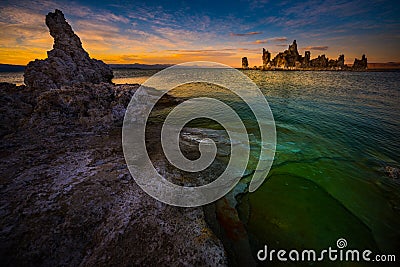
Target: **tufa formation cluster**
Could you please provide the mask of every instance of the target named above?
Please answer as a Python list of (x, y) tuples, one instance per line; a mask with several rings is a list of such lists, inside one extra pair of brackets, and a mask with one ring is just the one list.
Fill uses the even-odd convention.
[[(317, 58), (311, 59), (311, 55), (310, 51), (306, 51), (304, 56), (300, 55), (298, 51), (297, 46), (296, 40), (294, 40), (292, 44), (283, 52), (278, 53), (272, 60), (271, 57), (271, 53), (263, 48), (262, 55), (262, 59), (263, 65), (256, 69), (267, 70), (349, 70), (362, 71), (367, 69), (367, 59), (364, 54), (361, 60), (355, 59), (354, 63), (352, 67), (347, 66), (344, 62), (344, 54), (340, 55), (336, 60), (327, 58), (325, 55), (319, 55)], [(248, 69), (248, 62), (246, 57), (242, 57), (242, 69)]]

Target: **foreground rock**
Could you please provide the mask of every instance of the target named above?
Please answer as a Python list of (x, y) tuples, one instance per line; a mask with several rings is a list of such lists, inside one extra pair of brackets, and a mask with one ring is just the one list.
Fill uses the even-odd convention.
[[(208, 227), (201, 207), (191, 209), (168, 206), (150, 197), (135, 183), (127, 168), (121, 146), (121, 126), (125, 108), (138, 85), (131, 85), (87, 84), (83, 87), (74, 86), (44, 92), (35, 97), (27, 97), (31, 89), (2, 83), (1, 93), (5, 88), (7, 93), (1, 95), (0, 102), (9, 101), (8, 115), (16, 110), (15, 124), (0, 140), (2, 159), (0, 163), (0, 208), (1, 217), (0, 224), (0, 255), (3, 266), (28, 265), (55, 266), (63, 265), (74, 266), (109, 266), (154, 265), (167, 266), (200, 265), (215, 266), (228, 264), (223, 246)], [(154, 161), (162, 173), (166, 173), (165, 162), (155, 154)], [(162, 108), (173, 100), (164, 100)]]
[[(25, 86), (0, 83), (0, 149), (2, 156), (0, 163), (0, 256), (2, 266), (211, 266), (227, 266), (226, 253), (221, 242), (208, 227), (203, 210), (199, 208), (181, 208), (166, 205), (147, 195), (135, 182), (128, 170), (121, 147), (121, 128), (127, 105), (139, 85), (114, 85), (110, 83), (112, 72), (103, 62), (91, 60), (59, 10), (46, 16), (46, 22), (55, 41), (54, 48), (49, 54), (49, 59), (32, 61), (25, 70)], [(160, 153), (154, 148), (152, 158), (160, 173), (167, 175), (169, 171)], [(157, 105), (157, 109), (169, 108), (180, 101), (167, 95)], [(149, 99), (155, 96), (151, 88), (146, 88), (142, 96)], [(159, 126), (151, 123), (150, 128)]]
[(96, 83), (106, 82), (110, 83), (113, 76), (111, 68), (100, 60), (91, 59), (88, 54), (83, 48), (79, 37), (73, 31), (71, 27), (66, 21), (63, 14), (59, 9), (53, 13), (49, 13), (46, 17), (46, 24), (50, 30), (50, 34), (54, 39), (53, 50), (47, 52), (48, 58), (44, 60), (36, 60), (29, 63), (26, 68), (24, 76), (24, 82), (28, 87), (42, 89), (53, 89), (60, 88), (64, 85), (72, 85), (79, 84), (83, 82)]

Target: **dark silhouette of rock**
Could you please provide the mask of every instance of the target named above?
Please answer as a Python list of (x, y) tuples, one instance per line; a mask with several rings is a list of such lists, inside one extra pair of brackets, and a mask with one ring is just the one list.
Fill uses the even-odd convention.
[(271, 53), (267, 50), (266, 51), (263, 47), (263, 51), (262, 60), (263, 64), (262, 68), (265, 69), (269, 68), (270, 66), (271, 57)]
[(337, 66), (340, 68), (342, 68), (346, 65), (344, 64), (345, 60), (344, 56), (343, 54), (339, 56), (337, 62)]
[(310, 67), (311, 56), (311, 52), (309, 51), (305, 51), (305, 56), (303, 60), (303, 67)]
[[(345, 63), (345, 59), (343, 54), (339, 55), (337, 60), (327, 58), (325, 55), (319, 55), (317, 58), (311, 59), (311, 55), (310, 51), (305, 51), (305, 57), (299, 54), (296, 40), (294, 40), (292, 44), (283, 52), (278, 53), (271, 61), (271, 53), (263, 47), (262, 55), (262, 59), (263, 65), (257, 69), (256, 67), (253, 69), (270, 70), (354, 70), (359, 71), (367, 69), (367, 59), (364, 54), (361, 60), (356, 59), (352, 67), (348, 67)], [(248, 64), (244, 67), (244, 59), (245, 59), (247, 63), (247, 58), (246, 58), (242, 58), (242, 67), (245, 68), (248, 68)]]
[(290, 44), (288, 49), (283, 52), (277, 54), (272, 61), (272, 64), (271, 64), (273, 68), (284, 69), (291, 68), (300, 67), (301, 63), (301, 59), (302, 59), (298, 52), (296, 40), (295, 39), (291, 45)]
[(311, 67), (318, 68), (326, 68), (328, 65), (328, 59), (324, 56), (326, 55), (320, 55), (316, 58), (311, 60)]
[(367, 65), (368, 65), (366, 56), (363, 53), (361, 60), (357, 59), (357, 57), (354, 61), (354, 65), (353, 63), (352, 69), (358, 71), (366, 70), (367, 69)]
[(243, 57), (242, 60), (242, 69), (248, 69), (249, 67), (248, 68), (249, 65), (247, 57)]
[(296, 65), (296, 62), (300, 59), (298, 51), (297, 46), (296, 40), (295, 39), (291, 45), (289, 45), (289, 47), (288, 52), (286, 56), (286, 58), (288, 62), (288, 66), (293, 67), (297, 66)]
[(282, 69), (286, 69), (288, 67), (288, 63), (286, 59), (286, 54), (283, 52), (279, 53), (273, 58), (272, 62), (272, 66), (276, 68)]
[(50, 30), (50, 34), (54, 39), (53, 49), (47, 53), (49, 58), (42, 60), (31, 61), (27, 66), (24, 75), (24, 82), (28, 87), (42, 89), (57, 89), (64, 85), (71, 85), (78, 84), (83, 82), (96, 83), (106, 82), (110, 83), (113, 77), (112, 69), (102, 61), (90, 58), (88, 53), (83, 49), (82, 44), (79, 38), (73, 31), (71, 27), (66, 21), (63, 13), (58, 9), (53, 13), (49, 13), (46, 17), (46, 24)]

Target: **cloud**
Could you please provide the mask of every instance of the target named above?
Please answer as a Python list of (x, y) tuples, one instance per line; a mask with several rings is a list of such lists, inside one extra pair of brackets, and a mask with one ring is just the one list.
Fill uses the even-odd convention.
[(268, 38), (269, 41), (276, 42), (287, 42), (288, 38), (287, 40), (287, 37), (275, 37), (271, 38)]
[(242, 52), (259, 53), (259, 49), (238, 48), (222, 48), (220, 49), (175, 49), (165, 50), (165, 52), (173, 52), (183, 54), (188, 54), (207, 55), (205, 56), (214, 55), (221, 55), (223, 54), (224, 56), (228, 55), (232, 55), (238, 53), (238, 52)]
[(230, 36), (250, 36), (255, 35), (262, 34), (262, 32), (248, 32), (246, 33), (230, 33)]
[(253, 45), (264, 44), (268, 43), (268, 40), (254, 40), (256, 41), (247, 42), (243, 42), (243, 44)]
[(327, 46), (309, 46), (302, 48), (305, 50), (313, 50), (324, 51), (328, 50), (329, 47)]

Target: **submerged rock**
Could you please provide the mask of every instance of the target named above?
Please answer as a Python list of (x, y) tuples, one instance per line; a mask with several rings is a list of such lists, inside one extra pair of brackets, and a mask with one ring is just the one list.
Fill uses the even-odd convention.
[(393, 179), (399, 179), (400, 177), (400, 169), (399, 169), (395, 167), (390, 166), (386, 166), (385, 168), (385, 172), (388, 176), (389, 177)]
[(83, 82), (96, 83), (106, 82), (110, 83), (113, 77), (112, 69), (102, 61), (90, 58), (88, 53), (83, 48), (80, 39), (74, 32), (71, 27), (65, 19), (63, 13), (58, 9), (53, 13), (49, 13), (46, 17), (46, 24), (50, 30), (50, 34), (54, 39), (53, 49), (47, 53), (48, 59), (31, 61), (26, 67), (24, 75), (24, 82), (28, 87), (42, 89), (57, 89), (64, 85), (75, 85)]

